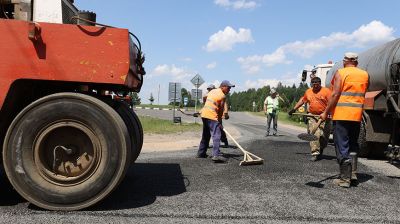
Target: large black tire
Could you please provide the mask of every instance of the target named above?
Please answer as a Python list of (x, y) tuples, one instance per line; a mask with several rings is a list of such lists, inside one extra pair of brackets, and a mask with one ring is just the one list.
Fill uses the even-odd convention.
[(358, 156), (360, 157), (373, 158), (384, 158), (385, 156), (385, 150), (387, 149), (388, 145), (387, 143), (375, 142), (367, 142), (366, 135), (366, 125), (364, 121), (362, 121), (360, 127), (360, 131), (358, 140), (359, 148)]
[(138, 157), (141, 151), (143, 144), (143, 129), (139, 119), (135, 113), (134, 113), (133, 109), (129, 108), (128, 104), (124, 102), (118, 101), (116, 101), (115, 104), (114, 109), (116, 110), (123, 120), (128, 129), (129, 134), (132, 142), (131, 147), (132, 155), (131, 160), (132, 164)]
[[(101, 200), (114, 190), (123, 178), (129, 166), (129, 161), (131, 144), (127, 129), (123, 121), (113, 109), (103, 102), (90, 96), (74, 93), (59, 93), (42, 98), (27, 106), (14, 120), (8, 130), (3, 147), (3, 162), (6, 173), (12, 185), (25, 199), (42, 208), (53, 210), (76, 210), (88, 207)], [(72, 149), (70, 153), (67, 149)]]
[(131, 141), (131, 163), (135, 162), (139, 155), (141, 151), (143, 144), (143, 130), (142, 126), (138, 117), (126, 102), (114, 100), (110, 98), (106, 97), (100, 97), (99, 99), (101, 100), (113, 108), (120, 116), (123, 120), (128, 130)]
[(360, 125), (360, 131), (358, 141), (359, 149), (358, 156), (361, 157), (368, 157), (368, 156), (370, 152), (370, 146), (369, 148), (366, 139), (366, 130), (365, 123), (363, 120)]

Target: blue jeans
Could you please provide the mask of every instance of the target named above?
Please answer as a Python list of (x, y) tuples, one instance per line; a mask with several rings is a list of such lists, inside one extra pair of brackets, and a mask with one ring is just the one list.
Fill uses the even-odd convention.
[(267, 134), (271, 133), (270, 132), (271, 121), (273, 121), (273, 134), (276, 135), (277, 133), (277, 126), (278, 114), (276, 113), (268, 113), (267, 116)]
[(334, 121), (335, 125), (334, 132), (334, 137), (335, 147), (337, 158), (339, 164), (343, 164), (343, 162), (351, 162), (350, 152), (359, 152), (358, 140), (360, 129), (360, 122), (352, 121), (341, 121), (337, 120)]
[(213, 147), (212, 156), (216, 156), (220, 155), (220, 151), (219, 146), (220, 148), (221, 130), (221, 123), (217, 121), (208, 119), (206, 118), (202, 118), (203, 126), (202, 138), (200, 144), (197, 154), (201, 156), (207, 155), (206, 154), (210, 139), (212, 136), (213, 142)]

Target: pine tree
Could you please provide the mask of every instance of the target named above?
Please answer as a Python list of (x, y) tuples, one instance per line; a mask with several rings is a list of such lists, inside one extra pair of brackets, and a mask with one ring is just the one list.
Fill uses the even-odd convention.
[(155, 99), (154, 98), (152, 92), (150, 95), (149, 102), (150, 100), (150, 105), (152, 105)]
[(131, 97), (131, 106), (135, 105), (139, 105), (141, 104), (141, 100), (138, 94), (139, 93), (133, 92), (129, 92), (129, 96)]

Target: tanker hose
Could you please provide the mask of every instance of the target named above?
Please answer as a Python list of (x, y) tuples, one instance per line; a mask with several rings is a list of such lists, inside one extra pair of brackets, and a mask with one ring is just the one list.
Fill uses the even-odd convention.
[[(4, 6), (5, 5), (1, 4), (1, 8), (4, 15), (6, 19), (10, 19), (9, 18), (6, 12), (5, 11)], [(0, 3), (2, 3), (1, 0), (0, 1)]]
[(394, 108), (397, 113), (400, 113), (400, 109), (397, 104), (395, 100), (392, 95), (389, 95), (390, 102), (391, 102)]
[[(82, 18), (81, 18), (78, 16), (73, 16), (72, 15), (71, 20), (75, 19), (76, 20), (80, 20), (96, 25), (102, 26), (104, 27), (115, 28), (115, 27), (108, 25), (99, 23), (89, 20)], [(134, 33), (129, 32), (129, 34), (133, 36), (136, 40), (138, 42), (138, 46), (137, 47), (140, 52), (141, 52), (141, 44), (139, 40), (136, 35), (132, 34)]]

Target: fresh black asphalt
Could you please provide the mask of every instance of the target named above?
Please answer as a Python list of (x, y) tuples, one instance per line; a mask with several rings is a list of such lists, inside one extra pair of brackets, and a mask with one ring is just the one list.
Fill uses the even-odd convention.
[(131, 168), (123, 182), (110, 196), (95, 206), (79, 212), (53, 212), (40, 210), (26, 202), (15, 193), (7, 182), (4, 174), (1, 175), (0, 185), (3, 197), (0, 201), (0, 223), (24, 223), (31, 221), (50, 224), (59, 219), (63, 223), (109, 223), (113, 222), (122, 223), (281, 223), (400, 223), (400, 179), (376, 172), (359, 163), (359, 185), (346, 189), (333, 186), (332, 179), (338, 175), (338, 166), (335, 159), (333, 146), (328, 146), (321, 160), (314, 162), (309, 161), (309, 143), (297, 140), (295, 136), (285, 133), (275, 137), (271, 136), (267, 137), (262, 136), (263, 125), (241, 125), (241, 131), (252, 133), (260, 132), (258, 136), (242, 137), (240, 143), (245, 149), (265, 159), (263, 165), (239, 166), (242, 156), (241, 152), (235, 147), (221, 149), (229, 159), (225, 164), (214, 163), (209, 159), (194, 158), (196, 148), (176, 152), (144, 153)]

